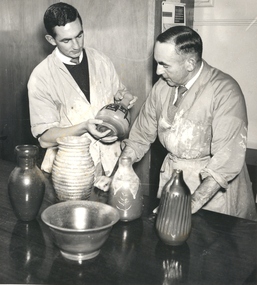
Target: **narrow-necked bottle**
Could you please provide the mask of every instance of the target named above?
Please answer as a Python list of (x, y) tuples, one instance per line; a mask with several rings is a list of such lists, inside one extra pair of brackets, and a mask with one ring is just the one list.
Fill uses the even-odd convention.
[(191, 193), (188, 187), (184, 181), (183, 176), (182, 170), (175, 170), (170, 180), (166, 184), (163, 189), (160, 201), (156, 223), (156, 227), (158, 234), (160, 238), (165, 244), (174, 246), (183, 244), (188, 238), (190, 234), (191, 230)]
[(120, 216), (120, 220), (125, 222), (134, 220), (140, 217), (142, 213), (143, 203), (143, 198), (140, 180), (134, 170), (132, 166), (131, 158), (127, 157), (122, 157), (119, 162), (119, 166), (113, 178), (112, 182), (110, 186), (110, 190), (108, 203), (112, 206), (118, 209)]
[(44, 195), (45, 189), (44, 175), (43, 174), (36, 164), (36, 160), (38, 153), (38, 147), (35, 145), (19, 145), (14, 148), (17, 156), (17, 162), (16, 166), (11, 173), (8, 180), (8, 192), (11, 204), (13, 208), (14, 212), (19, 220), (26, 221), (30, 221), (36, 218), (42, 203)]

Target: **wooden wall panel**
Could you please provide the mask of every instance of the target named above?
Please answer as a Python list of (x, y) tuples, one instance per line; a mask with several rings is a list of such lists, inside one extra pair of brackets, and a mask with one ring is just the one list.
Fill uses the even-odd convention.
[(44, 32), (42, 20), (44, 12), (49, 5), (58, 1), (46, 0), (42, 1), (28, 0), (0, 0), (0, 17), (1, 21), (0, 34), (1, 39), (0, 44), (1, 55), (0, 76), (0, 136), (7, 136), (5, 140), (0, 140), (0, 157), (10, 161), (15, 159), (13, 152), (14, 148), (17, 144), (34, 143), (38, 143), (32, 136), (30, 130), (27, 89), (27, 82), (32, 69), (48, 54), (49, 50), (48, 45), (44, 39)]
[(66, 2), (70, 3), (78, 9), (82, 17), (85, 34), (85, 44), (101, 51), (111, 58), (122, 81), (139, 99), (132, 113), (132, 117), (134, 118), (150, 90), (152, 86), (151, 78), (152, 74), (152, 70), (154, 35), (154, 31), (155, 1), (151, 0), (111, 0), (107, 1), (97, 0), (67, 0)]

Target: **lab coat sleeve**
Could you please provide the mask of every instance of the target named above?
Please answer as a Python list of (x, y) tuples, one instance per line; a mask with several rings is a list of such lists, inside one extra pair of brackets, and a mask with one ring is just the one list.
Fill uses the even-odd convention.
[[(108, 57), (105, 57), (106, 61), (107, 65), (108, 63), (110, 73), (109, 74), (110, 78), (110, 82), (112, 83), (114, 94), (113, 93), (114, 97), (122, 98), (127, 94), (131, 94), (123, 84), (120, 79), (112, 62)], [(109, 75), (107, 74), (106, 74), (107, 76)]]
[(211, 176), (219, 183), (221, 187), (226, 188), (228, 187), (228, 183), (236, 177), (241, 171), (245, 161), (245, 155), (247, 139), (247, 115), (244, 97), (238, 84), (231, 78), (228, 80), (223, 80), (217, 81), (213, 88), (215, 94), (214, 99), (212, 129), (213, 135), (211, 149), (211, 158), (206, 168), (202, 170), (201, 174), (203, 178)]
[(45, 87), (47, 83), (43, 77), (39, 77), (34, 71), (31, 76), (28, 83), (28, 91), (30, 111), (30, 116), (31, 130), (34, 137), (38, 137), (40, 135), (45, 131), (50, 128), (58, 126), (60, 121), (59, 114), (56, 104), (53, 101), (50, 95)]
[(156, 100), (157, 102), (156, 95), (156, 86), (154, 86), (151, 92), (147, 98), (140, 111), (138, 116), (135, 121), (130, 131), (129, 138), (123, 141), (123, 144), (130, 147), (134, 150), (138, 161), (144, 156), (149, 149), (151, 145), (155, 140), (157, 136), (157, 123)]

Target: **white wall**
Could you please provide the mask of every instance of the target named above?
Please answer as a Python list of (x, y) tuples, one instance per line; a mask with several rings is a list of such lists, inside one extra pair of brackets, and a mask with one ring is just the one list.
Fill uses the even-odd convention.
[(257, 0), (195, 0), (194, 21), (194, 29), (202, 36), (204, 48), (203, 57), (209, 64), (214, 66), (231, 75), (237, 80), (241, 87), (245, 96), (247, 106), (249, 126), (248, 139), (248, 148), (252, 148), (257, 149)]

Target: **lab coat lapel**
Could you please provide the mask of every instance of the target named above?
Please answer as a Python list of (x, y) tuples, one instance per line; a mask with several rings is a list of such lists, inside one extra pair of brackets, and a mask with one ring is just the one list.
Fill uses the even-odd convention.
[(201, 74), (192, 86), (187, 92), (185, 95), (185, 97), (182, 102), (178, 109), (177, 113), (181, 116), (187, 112), (195, 102), (200, 95), (203, 91), (210, 78), (210, 68), (208, 64), (204, 61), (202, 62), (204, 63), (203, 68)]

